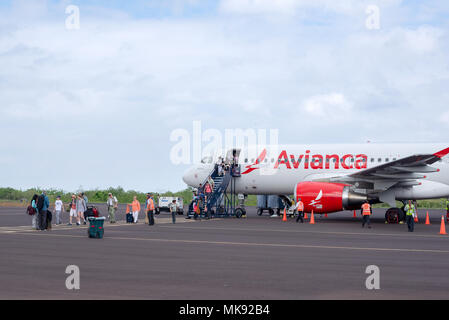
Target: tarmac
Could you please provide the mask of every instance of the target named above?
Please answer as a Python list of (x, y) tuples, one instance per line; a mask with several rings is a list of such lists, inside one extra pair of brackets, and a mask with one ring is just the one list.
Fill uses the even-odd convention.
[[(245, 219), (226, 218), (196, 221), (177, 215), (177, 223), (172, 225), (170, 215), (162, 212), (157, 218), (154, 227), (144, 224), (143, 213), (138, 224), (127, 224), (123, 221), (125, 209), (120, 207), (117, 224), (105, 224), (104, 239), (91, 239), (87, 237), (87, 226), (67, 226), (68, 214), (63, 215), (64, 225), (54, 226), (51, 231), (35, 231), (31, 229), (31, 218), (25, 214), (25, 208), (0, 208), (0, 299), (176, 299), (199, 300), (219, 299), (244, 300), (363, 299), (449, 299), (449, 236), (439, 234), (442, 210), (429, 210), (432, 225), (424, 225), (425, 211), (419, 210), (419, 221), (413, 233), (408, 232), (406, 225), (384, 224), (384, 209), (374, 209), (371, 229), (361, 227), (361, 217), (353, 218), (353, 212), (330, 213), (328, 217), (315, 215), (315, 225), (296, 223), (292, 217), (286, 222), (268, 215), (256, 216), (256, 208), (249, 208)], [(80, 290), (66, 289), (66, 267), (74, 264), (80, 269)], [(365, 269), (371, 265), (378, 266), (380, 274), (380, 289), (368, 290), (365, 283), (369, 275)], [(100, 205), (100, 213), (106, 214), (104, 206)]]

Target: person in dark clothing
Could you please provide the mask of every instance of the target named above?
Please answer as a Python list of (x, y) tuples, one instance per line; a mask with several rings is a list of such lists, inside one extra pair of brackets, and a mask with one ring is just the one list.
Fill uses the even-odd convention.
[(297, 223), (300, 219), (302, 224), (303, 222), (304, 224), (304, 205), (300, 197), (297, 202), (296, 207), (298, 215), (296, 221)]
[(46, 194), (46, 191), (43, 191), (41, 195), (38, 197), (37, 204), (39, 214), (38, 218), (38, 222), (39, 230), (43, 231), (47, 229), (47, 211), (49, 207), (49, 200)]

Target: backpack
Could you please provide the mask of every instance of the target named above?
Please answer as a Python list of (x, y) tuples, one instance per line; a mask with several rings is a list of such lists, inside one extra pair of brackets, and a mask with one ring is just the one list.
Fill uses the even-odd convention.
[(35, 208), (34, 208), (30, 205), (27, 207), (27, 211), (26, 211), (28, 215), (32, 216), (36, 214), (36, 212)]
[(37, 208), (40, 212), (42, 210), (44, 206), (45, 198), (43, 195), (40, 195), (37, 200)]

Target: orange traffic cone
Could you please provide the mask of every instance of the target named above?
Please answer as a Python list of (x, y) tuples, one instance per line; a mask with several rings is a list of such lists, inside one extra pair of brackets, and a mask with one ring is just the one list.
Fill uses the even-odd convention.
[(281, 220), (285, 222), (286, 220), (287, 222), (286, 209), (287, 208), (284, 208), (283, 219)]
[(416, 212), (414, 220), (415, 223), (418, 223), (418, 217), (417, 212)]
[(426, 215), (426, 219), (425, 223), (426, 225), (430, 225), (430, 221), (428, 211), (427, 211)]
[(353, 217), (353, 218), (357, 218), (356, 215), (356, 210), (354, 210)]
[(311, 213), (310, 224), (315, 224), (314, 216), (313, 209)]
[(448, 234), (446, 232), (444, 218), (444, 214), (441, 219), (440, 234), (440, 235), (444, 235)]
[(308, 219), (307, 211), (306, 213), (305, 211), (304, 219)]

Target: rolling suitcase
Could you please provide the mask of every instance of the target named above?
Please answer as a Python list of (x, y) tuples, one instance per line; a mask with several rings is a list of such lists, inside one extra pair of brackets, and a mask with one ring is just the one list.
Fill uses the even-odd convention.
[(103, 217), (98, 218), (94, 217), (88, 217), (89, 224), (88, 233), (89, 238), (96, 238), (100, 239), (103, 238), (104, 232), (104, 224), (105, 218)]

